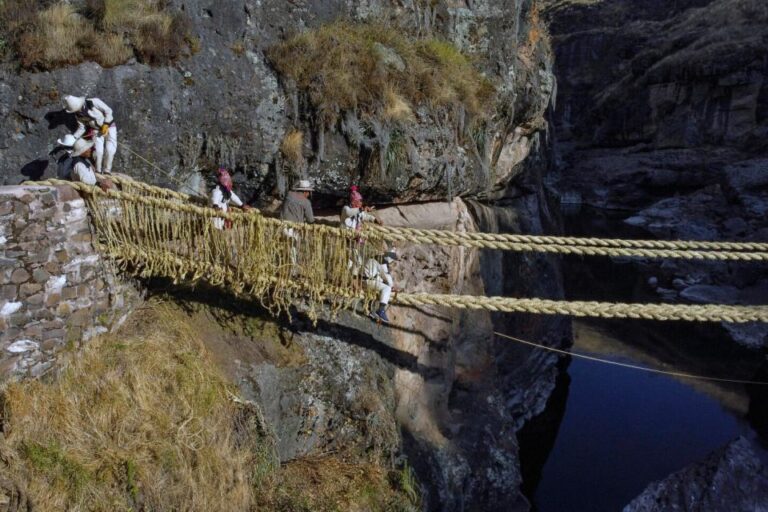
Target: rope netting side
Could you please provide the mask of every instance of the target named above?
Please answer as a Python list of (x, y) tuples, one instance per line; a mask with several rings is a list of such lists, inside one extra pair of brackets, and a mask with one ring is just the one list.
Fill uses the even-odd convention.
[[(331, 313), (363, 302), (368, 305), (375, 300), (375, 292), (365, 286), (359, 270), (368, 259), (381, 253), (387, 241), (397, 239), (380, 231), (370, 230), (360, 233), (323, 225), (297, 224), (264, 217), (257, 213), (223, 212), (170, 199), (112, 190), (106, 191), (80, 183), (70, 183), (82, 193), (92, 213), (98, 243), (103, 252), (121, 263), (125, 270), (141, 276), (163, 276), (188, 281), (203, 279), (215, 285), (224, 285), (236, 292), (254, 295), (273, 313), (285, 311), (296, 302), (305, 301), (311, 317), (316, 318), (321, 304), (328, 303)], [(768, 306), (683, 305), (679, 304), (631, 304), (447, 295), (400, 293), (394, 302), (404, 305), (432, 305), (493, 311), (615, 318), (634, 318), (662, 320), (745, 322), (768, 322)], [(448, 245), (474, 245), (452, 241)]]
[(179, 281), (195, 281), (201, 278), (214, 285), (223, 285), (237, 293), (244, 293), (258, 298), (265, 307), (275, 314), (289, 310), (290, 305), (303, 301), (311, 318), (316, 318), (320, 307), (326, 303), (332, 313), (361, 304), (366, 310), (375, 298), (374, 292), (366, 287), (358, 270), (364, 262), (383, 252), (383, 242), (375, 237), (361, 238), (352, 231), (307, 224), (288, 224), (256, 214), (222, 213), (211, 209), (179, 204), (165, 199), (139, 198), (121, 192), (92, 190), (84, 195), (91, 211), (101, 251), (120, 262), (124, 270), (142, 277), (163, 276)]

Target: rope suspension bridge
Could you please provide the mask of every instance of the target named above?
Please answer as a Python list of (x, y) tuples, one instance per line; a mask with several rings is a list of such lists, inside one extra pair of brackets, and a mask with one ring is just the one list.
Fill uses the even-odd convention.
[[(138, 277), (169, 277), (176, 282), (204, 280), (256, 298), (273, 314), (287, 311), (292, 304), (302, 301), (306, 304), (310, 318), (316, 319), (324, 304), (334, 315), (342, 309), (369, 308), (376, 298), (359, 273), (352, 271), (352, 259), (363, 262), (380, 254), (385, 246), (394, 242), (510, 251), (597, 256), (689, 259), (707, 261), (768, 261), (768, 243), (631, 240), (459, 232), (368, 225), (360, 232), (325, 225), (293, 223), (265, 216), (258, 212), (221, 211), (208, 207), (203, 199), (127, 178), (114, 176), (110, 178), (121, 190), (107, 190), (77, 182), (54, 180), (30, 183), (36, 185), (69, 185), (81, 193), (92, 216), (96, 245), (105, 256), (117, 262), (121, 269)], [(534, 298), (492, 297), (401, 292), (395, 295), (392, 303), (407, 306), (431, 305), (465, 309), (590, 317), (665, 320), (744, 322), (768, 322), (768, 306), (609, 303), (605, 302), (551, 300)], [(230, 229), (221, 230), (214, 227), (214, 218), (226, 219)]]

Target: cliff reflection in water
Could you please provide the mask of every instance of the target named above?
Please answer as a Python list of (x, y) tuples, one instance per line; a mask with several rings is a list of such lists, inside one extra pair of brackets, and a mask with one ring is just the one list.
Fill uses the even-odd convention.
[[(744, 387), (682, 379), (573, 358), (566, 367), (545, 413), (527, 426), (521, 437), (521, 455), (524, 473), (526, 494), (539, 512), (572, 510), (611, 511), (619, 510), (641, 492), (650, 483), (705, 457), (709, 453), (739, 435), (755, 438), (755, 434), (743, 418), (750, 409), (750, 399)], [(619, 361), (661, 369), (673, 369), (668, 361), (660, 361), (635, 338), (615, 336), (603, 323), (574, 322), (574, 351)]]

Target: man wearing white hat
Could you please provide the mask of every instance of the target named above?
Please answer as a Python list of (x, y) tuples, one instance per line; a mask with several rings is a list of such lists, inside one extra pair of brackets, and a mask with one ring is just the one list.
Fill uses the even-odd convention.
[[(288, 193), (283, 203), (281, 211), (281, 219), (284, 220), (299, 223), (314, 223), (314, 218), (312, 206), (309, 197), (313, 189), (311, 182), (307, 180), (299, 180)], [(290, 253), (291, 263), (295, 266), (298, 261), (298, 253), (300, 241), (300, 237), (294, 228), (288, 227), (283, 230), (284, 235), (288, 238), (291, 244)]]
[(90, 158), (93, 152), (94, 143), (83, 139), (77, 139), (74, 144), (72, 150), (71, 155), (74, 161), (71, 174), (71, 181), (79, 181), (94, 186), (97, 182), (93, 167)]
[(69, 95), (62, 97), (65, 111), (75, 115), (79, 126), (73, 135), (77, 139), (82, 137), (93, 140), (94, 144), (96, 167), (96, 172), (110, 174), (113, 160), (117, 146), (117, 129), (114, 122), (112, 109), (101, 100), (97, 98), (88, 98)]
[(312, 207), (309, 197), (313, 189), (311, 182), (307, 180), (300, 180), (288, 193), (282, 206), (281, 217), (284, 220), (300, 223), (313, 223), (314, 219)]
[(53, 156), (60, 152), (64, 152), (57, 159), (56, 163), (57, 173), (57, 178), (66, 180), (71, 179), (71, 174), (75, 161), (71, 154), (76, 140), (73, 135), (68, 134), (56, 140), (56, 145), (48, 155)]

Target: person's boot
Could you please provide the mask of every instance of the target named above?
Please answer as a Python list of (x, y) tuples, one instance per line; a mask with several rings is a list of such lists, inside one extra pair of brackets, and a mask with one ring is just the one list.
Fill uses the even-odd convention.
[(381, 321), (385, 323), (389, 323), (389, 320), (386, 314), (385, 308), (382, 305), (377, 312), (376, 313), (376, 314)]

